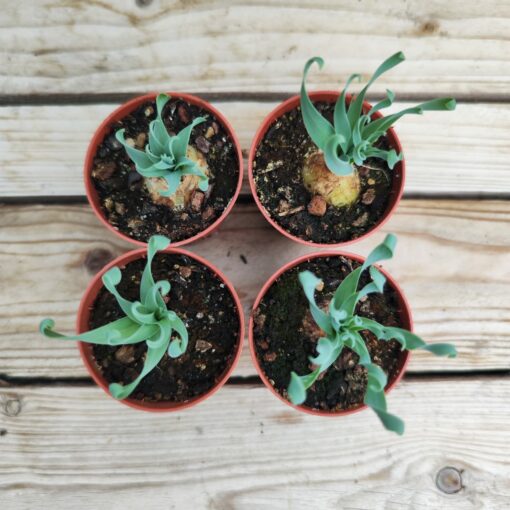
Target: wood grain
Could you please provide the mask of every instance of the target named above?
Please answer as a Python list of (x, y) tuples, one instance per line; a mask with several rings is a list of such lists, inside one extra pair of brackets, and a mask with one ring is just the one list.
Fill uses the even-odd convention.
[[(447, 379), (403, 382), (388, 397), (391, 410), (406, 420), (406, 434), (402, 438), (383, 430), (370, 410), (340, 419), (319, 419), (287, 408), (261, 386), (227, 386), (209, 400), (176, 416), (139, 413), (114, 402), (95, 387), (26, 387), (0, 390), (0, 446), (0, 483), (3, 510), (21, 510), (37, 508), (66, 508), (95, 509), (105, 507), (130, 510), (145, 507), (177, 509), (246, 510), (262, 509), (373, 510), (425, 509), (436, 510), (506, 510), (510, 496), (509, 432), (510, 407), (506, 404), (510, 390), (510, 379)], [(461, 471), (463, 487), (458, 493), (448, 495), (438, 490), (435, 483), (437, 472), (448, 465)]]
[[(413, 307), (416, 332), (431, 342), (455, 342), (461, 356), (455, 360), (437, 358), (423, 352), (413, 355), (410, 372), (510, 369), (510, 301), (508, 297), (510, 278), (510, 202), (500, 201), (405, 200), (383, 231), (396, 233), (400, 239), (395, 259), (385, 264), (402, 285)], [(54, 317), (60, 331), (72, 331), (80, 298), (91, 275), (112, 257), (130, 248), (127, 244), (114, 238), (98, 221), (87, 206), (22, 206), (2, 206), (2, 224), (0, 228), (0, 279), (4, 291), (0, 296), (0, 315), (3, 325), (0, 335), (0, 374), (15, 376), (73, 377), (86, 375), (73, 345), (41, 338), (37, 331), (38, 321), (44, 317)], [(191, 250), (205, 256), (227, 274), (239, 291), (247, 317), (253, 300), (267, 278), (284, 263), (313, 250), (289, 241), (269, 226), (253, 205), (238, 205), (217, 233), (205, 240), (192, 245)], [(364, 255), (384, 237), (382, 231), (350, 249)], [(235, 375), (251, 375), (255, 373), (246, 348)]]
[[(485, 195), (510, 196), (510, 104), (461, 104), (454, 113), (428, 112), (422, 116), (409, 116), (399, 122), (397, 129), (405, 151), (408, 173), (405, 192), (414, 196), (445, 194), (455, 196), (464, 195)], [(116, 105), (108, 105), (0, 107), (0, 197), (84, 196), (82, 171), (85, 152), (93, 131)], [(239, 137), (243, 152), (247, 154), (256, 130), (266, 115), (278, 104), (274, 101), (214, 101), (215, 105), (230, 119)], [(410, 103), (396, 103), (390, 111), (409, 106)], [(242, 193), (249, 194), (249, 189), (246, 180)]]
[(4, 94), (59, 92), (79, 92), (143, 91), (168, 88), (191, 91), (297, 91), (304, 62), (316, 53), (325, 57), (327, 65), (322, 73), (314, 73), (311, 81), (335, 88), (353, 72), (362, 73), (366, 79), (383, 59), (399, 50), (405, 50), (408, 61), (373, 86), (381, 94), (387, 86), (401, 93), (481, 95), (487, 97), (508, 96), (510, 73), (508, 29), (510, 21), (510, 4), (496, 0), (476, 1), (423, 2), (416, 0), (363, 1), (301, 0), (288, 5), (277, 0), (232, 3), (227, 0), (156, 0), (143, 9), (135, 2), (94, 0), (75, 2), (64, 0), (22, 0), (6, 3), (0, 18), (1, 69), (0, 88)]

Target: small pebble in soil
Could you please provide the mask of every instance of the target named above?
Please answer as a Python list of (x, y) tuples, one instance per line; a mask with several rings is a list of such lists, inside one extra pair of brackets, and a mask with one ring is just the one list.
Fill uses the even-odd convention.
[(210, 147), (210, 143), (206, 138), (202, 136), (198, 136), (195, 141), (195, 143), (197, 147), (203, 154), (207, 154), (209, 151)]
[(195, 349), (200, 352), (206, 352), (212, 348), (212, 344), (211, 343), (204, 340), (197, 340), (195, 345)]
[(323, 197), (318, 195), (314, 195), (309, 203), (307, 207), (308, 212), (312, 215), (317, 216), (323, 216), (326, 212), (327, 208), (327, 204)]
[(95, 165), (92, 171), (92, 176), (99, 181), (103, 181), (110, 178), (117, 169), (116, 163), (113, 161), (108, 161), (106, 162), (100, 162)]
[(212, 206), (208, 206), (202, 213), (202, 219), (205, 221), (209, 221), (214, 215), (214, 209)]
[(188, 278), (191, 276), (192, 272), (191, 268), (190, 268), (187, 266), (183, 266), (179, 267), (179, 274), (184, 278)]
[(178, 107), (177, 111), (179, 119), (184, 123), (188, 124), (190, 121), (190, 115), (187, 108), (182, 104)]
[(140, 149), (143, 149), (145, 146), (145, 144), (147, 136), (144, 132), (138, 134), (135, 140), (135, 146)]
[(355, 220), (352, 223), (353, 226), (358, 227), (364, 226), (367, 223), (368, 219), (368, 213), (365, 212)]
[(374, 188), (369, 188), (362, 196), (362, 203), (368, 205), (369, 205), (374, 201), (375, 197), (375, 192)]
[(202, 208), (204, 200), (205, 200), (205, 195), (202, 191), (195, 190), (192, 195), (191, 200), (191, 209), (195, 212), (200, 212)]
[(265, 340), (261, 340), (258, 344), (262, 350), (267, 350), (269, 347), (269, 343)]
[(125, 205), (122, 203), (115, 203), (115, 211), (119, 214), (121, 215), (125, 213)]
[(128, 364), (132, 363), (135, 359), (134, 355), (135, 349), (134, 345), (122, 345), (115, 353), (115, 359), (123, 364)]
[(273, 362), (276, 360), (277, 356), (278, 355), (274, 352), (269, 352), (264, 354), (264, 360), (267, 362)]

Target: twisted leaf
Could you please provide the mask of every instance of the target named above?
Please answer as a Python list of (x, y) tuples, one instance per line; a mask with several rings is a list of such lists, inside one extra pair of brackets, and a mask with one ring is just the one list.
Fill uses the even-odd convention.
[(300, 272), (298, 277), (304, 292), (309, 302), (310, 307), (310, 311), (317, 325), (328, 335), (333, 333), (331, 322), (327, 314), (317, 306), (315, 299), (315, 294), (316, 286), (322, 281), (309, 271)]
[(351, 126), (353, 127), (361, 114), (364, 100), (367, 91), (371, 84), (381, 75), (405, 60), (405, 55), (401, 52), (397, 52), (382, 63), (376, 70), (366, 85), (357, 96), (354, 101), (351, 101), (348, 112), (348, 116)]
[[(384, 326), (373, 320), (354, 314), (357, 302), (363, 297), (373, 292), (383, 292), (386, 278), (373, 264), (379, 261), (388, 259), (393, 256), (397, 238), (392, 234), (388, 234), (382, 243), (372, 250), (363, 264), (345, 277), (337, 288), (330, 302), (327, 313), (318, 307), (315, 301), (315, 291), (317, 284), (322, 281), (309, 271), (299, 273), (299, 280), (310, 305), (310, 310), (317, 325), (325, 332), (326, 336), (319, 339), (316, 347), (317, 355), (308, 359), (318, 367), (310, 373), (299, 376), (295, 372), (291, 373), (288, 391), (290, 401), (297, 406), (306, 401), (306, 390), (312, 386), (319, 376), (333, 365), (340, 355), (344, 347), (350, 348), (359, 356), (358, 364), (365, 367), (367, 371), (367, 388), (364, 400), (365, 404), (372, 408), (386, 428), (399, 434), (404, 433), (404, 423), (397, 417), (388, 413), (384, 390), (387, 383), (387, 376), (381, 368), (372, 362), (366, 343), (360, 332), (364, 330), (371, 331), (380, 340), (394, 339), (400, 342), (403, 349), (424, 349), (441, 356), (456, 356), (455, 346), (447, 344), (426, 344), (422, 339), (410, 332), (401, 328)], [(361, 274), (367, 268), (372, 280), (359, 291), (358, 287)]]
[(311, 65), (315, 63), (322, 69), (325, 61), (320, 57), (313, 57), (306, 62), (304, 69), (301, 87), (301, 109), (304, 123), (308, 133), (313, 142), (320, 148), (322, 149), (328, 138), (329, 138), (335, 134), (334, 128), (318, 111), (315, 107), (307, 94), (305, 82)]
[[(114, 383), (110, 385), (110, 392), (115, 398), (122, 399), (130, 395), (141, 381), (159, 362), (167, 351), (170, 357), (177, 357), (184, 353), (188, 344), (188, 333), (185, 325), (175, 312), (167, 309), (163, 296), (167, 295), (170, 290), (170, 282), (162, 280), (155, 283), (151, 269), (152, 261), (157, 251), (164, 250), (171, 242), (163, 236), (153, 236), (149, 241), (147, 251), (147, 259), (140, 283), (140, 301), (131, 302), (122, 297), (116, 287), (120, 283), (122, 275), (120, 269), (115, 267), (106, 272), (102, 278), (105, 288), (113, 295), (126, 316), (98, 328), (78, 335), (66, 336), (54, 331), (54, 322), (50, 319), (43, 320), (40, 325), (40, 332), (50, 338), (78, 340), (95, 344), (116, 346), (139, 343), (145, 341), (147, 346), (147, 353), (142, 371), (134, 381), (124, 386)], [(177, 334), (178, 338), (172, 339), (173, 331)], [(164, 104), (162, 99), (159, 104)]]
[(149, 132), (148, 143), (143, 151), (130, 146), (125, 139), (125, 129), (116, 132), (116, 138), (124, 147), (128, 155), (133, 162), (138, 173), (146, 178), (164, 178), (169, 188), (158, 192), (163, 196), (170, 196), (174, 194), (179, 186), (183, 175), (196, 175), (200, 177), (199, 187), (203, 191), (207, 190), (209, 183), (207, 176), (194, 161), (186, 156), (192, 129), (205, 121), (205, 117), (197, 117), (187, 126), (174, 136), (170, 136), (162, 118), (163, 109), (170, 97), (165, 94), (159, 94), (156, 99), (157, 116), (149, 125)]
[(398, 154), (394, 149), (384, 150), (374, 146), (378, 139), (386, 134), (388, 129), (405, 114), (420, 114), (427, 110), (454, 110), (456, 105), (454, 98), (435, 99), (376, 120), (372, 120), (372, 115), (379, 111), (392, 105), (395, 98), (394, 94), (391, 90), (387, 89), (385, 98), (374, 105), (367, 114), (363, 114), (363, 103), (367, 90), (377, 78), (403, 61), (405, 58), (402, 52), (398, 52), (387, 59), (378, 67), (368, 82), (358, 95), (351, 101), (348, 110), (346, 106), (346, 91), (353, 80), (360, 77), (356, 73), (350, 76), (335, 105), (334, 112), (334, 126), (317, 111), (306, 92), (305, 83), (310, 66), (316, 62), (321, 69), (324, 63), (322, 57), (315, 57), (307, 61), (304, 70), (301, 91), (301, 105), (303, 120), (309, 136), (318, 148), (323, 151), (326, 165), (334, 174), (341, 176), (350, 175), (353, 171), (353, 164), (361, 166), (367, 158), (373, 157), (386, 161), (391, 170), (402, 158), (402, 154)]

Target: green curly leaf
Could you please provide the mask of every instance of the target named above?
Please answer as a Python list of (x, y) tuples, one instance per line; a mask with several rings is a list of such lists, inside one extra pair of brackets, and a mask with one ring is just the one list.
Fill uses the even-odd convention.
[(344, 88), (335, 105), (334, 114), (334, 126), (336, 133), (343, 137), (344, 141), (340, 143), (342, 149), (345, 155), (348, 152), (351, 142), (352, 129), (347, 115), (346, 102), (346, 96), (347, 90), (351, 82), (356, 79), (359, 81), (362, 77), (358, 74), (352, 74), (348, 79)]
[[(368, 330), (381, 340), (389, 340), (394, 339), (400, 343), (403, 349), (421, 349), (429, 351), (437, 355), (454, 357), (456, 353), (455, 347), (448, 344), (427, 344), (415, 334), (401, 328), (385, 326), (371, 319), (354, 314), (356, 305), (361, 298), (373, 292), (382, 293), (387, 279), (373, 264), (393, 257), (397, 239), (393, 234), (388, 234), (382, 243), (374, 248), (367, 257), (363, 265), (352, 271), (339, 284), (329, 304), (328, 313), (319, 308), (315, 301), (315, 290), (321, 280), (309, 271), (299, 272), (299, 280), (310, 305), (313, 318), (326, 335), (318, 340), (316, 349), (317, 355), (308, 359), (318, 367), (310, 373), (300, 376), (292, 371), (288, 388), (289, 399), (294, 405), (299, 405), (306, 401), (306, 392), (315, 382), (319, 376), (333, 365), (340, 355), (345, 346), (357, 354), (359, 359), (358, 364), (365, 367), (367, 371), (367, 390), (363, 401), (372, 408), (386, 428), (399, 434), (404, 433), (404, 424), (399, 418), (387, 412), (386, 400), (384, 392), (388, 378), (382, 369), (371, 361), (370, 354), (362, 334), (363, 330)], [(361, 273), (368, 268), (371, 281), (360, 290), (358, 289)]]
[(316, 57), (309, 59), (304, 68), (301, 90), (301, 107), (303, 120), (309, 136), (318, 148), (323, 151), (326, 165), (334, 174), (341, 176), (350, 175), (353, 171), (353, 165), (361, 166), (367, 158), (372, 157), (385, 160), (391, 170), (402, 158), (402, 154), (397, 154), (394, 149), (386, 151), (374, 146), (378, 139), (386, 134), (388, 129), (405, 114), (420, 114), (427, 110), (454, 110), (456, 105), (455, 100), (451, 98), (434, 99), (392, 115), (372, 120), (373, 114), (394, 104), (395, 95), (391, 90), (387, 89), (385, 98), (372, 106), (369, 112), (363, 115), (363, 104), (366, 93), (374, 81), (383, 74), (402, 62), (405, 58), (402, 52), (397, 52), (382, 63), (376, 70), (361, 92), (351, 101), (348, 110), (346, 104), (346, 91), (353, 80), (360, 77), (355, 74), (350, 76), (335, 105), (333, 117), (333, 125), (319, 113), (311, 101), (306, 91), (305, 83), (311, 65), (315, 63), (322, 69), (324, 62), (322, 58)]
[[(122, 274), (119, 268), (115, 267), (104, 273), (102, 279), (106, 289), (114, 296), (126, 316), (93, 330), (77, 335), (67, 336), (54, 331), (54, 321), (50, 319), (43, 320), (40, 324), (40, 332), (47, 337), (56, 339), (75, 340), (97, 344), (115, 346), (139, 343), (145, 341), (147, 346), (147, 353), (141, 373), (133, 382), (124, 386), (116, 383), (110, 385), (110, 393), (119, 400), (128, 397), (136, 388), (139, 383), (159, 362), (166, 352), (171, 357), (178, 357), (186, 351), (188, 343), (188, 333), (184, 323), (175, 312), (168, 310), (164, 298), (169, 292), (171, 287), (168, 281), (162, 280), (155, 282), (151, 270), (151, 265), (154, 257), (157, 252), (165, 249), (171, 242), (163, 236), (153, 236), (149, 241), (147, 251), (147, 259), (140, 283), (140, 301), (131, 302), (122, 297), (116, 287), (120, 283)], [(173, 333), (179, 337), (172, 340)]]
[(323, 310), (318, 307), (315, 300), (315, 293), (317, 285), (322, 281), (309, 271), (300, 272), (298, 277), (304, 292), (309, 302), (312, 316), (317, 324), (325, 333), (329, 335), (333, 333), (333, 330), (330, 318)]
[(148, 143), (143, 151), (136, 149), (128, 144), (124, 137), (125, 129), (116, 132), (116, 138), (124, 147), (128, 155), (133, 162), (138, 173), (146, 178), (164, 178), (168, 185), (168, 189), (159, 191), (162, 196), (170, 196), (175, 193), (180, 184), (183, 175), (199, 175), (201, 179), (199, 185), (200, 189), (204, 191), (208, 189), (209, 183), (208, 178), (195, 162), (186, 156), (192, 129), (205, 121), (205, 117), (197, 117), (187, 126), (174, 136), (170, 136), (162, 118), (163, 109), (170, 97), (165, 94), (159, 94), (156, 99), (157, 114), (155, 119), (149, 124), (149, 132)]
[(322, 57), (313, 57), (306, 62), (303, 73), (303, 77), (301, 87), (301, 109), (304, 123), (308, 133), (313, 142), (322, 150), (328, 138), (335, 134), (334, 128), (317, 110), (310, 99), (307, 93), (305, 84), (309, 69), (315, 62), (321, 70), (324, 64)]

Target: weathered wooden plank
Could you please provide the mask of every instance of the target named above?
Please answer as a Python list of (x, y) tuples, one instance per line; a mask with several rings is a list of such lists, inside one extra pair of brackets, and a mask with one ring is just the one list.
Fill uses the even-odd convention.
[[(406, 192), (415, 195), (432, 195), (440, 193), (455, 195), (510, 194), (510, 104), (461, 104), (454, 113), (428, 112), (425, 116), (408, 116), (399, 122), (398, 129), (406, 154), (408, 169)], [(84, 156), (91, 134), (102, 119), (114, 109), (115, 105), (84, 105), (80, 106), (46, 106), (0, 107), (0, 196), (9, 197), (54, 196), (79, 196), (84, 194), (82, 171)], [(215, 105), (231, 120), (240, 140), (243, 151), (247, 154), (253, 137), (260, 123), (277, 103), (273, 101), (256, 102), (252, 101), (241, 102), (215, 101)], [(398, 103), (392, 110), (406, 106), (410, 103)], [(243, 193), (250, 193), (246, 181)]]
[[(436, 201), (404, 200), (385, 230), (395, 232), (400, 239), (396, 257), (386, 265), (402, 285), (413, 307), (417, 333), (430, 341), (453, 341), (461, 352), (457, 360), (447, 360), (416, 352), (410, 367), (411, 371), (510, 369), (510, 301), (508, 297), (510, 278), (510, 201)], [(54, 317), (61, 331), (72, 330), (79, 300), (91, 276), (108, 258), (130, 248), (128, 244), (119, 241), (100, 225), (86, 205), (47, 206), (3, 206), (0, 230), (0, 279), (3, 291), (0, 295), (0, 317), (3, 327), (0, 333), (0, 374), (19, 376), (75, 377), (86, 375), (74, 346), (41, 338), (36, 330), (39, 319), (48, 316)], [(279, 267), (299, 255), (313, 250), (287, 240), (268, 225), (253, 205), (239, 205), (216, 234), (192, 246), (192, 250), (205, 256), (227, 274), (238, 290), (247, 315), (257, 293), (266, 279)], [(385, 234), (380, 233), (352, 247), (352, 251), (366, 254)], [(246, 348), (236, 375), (251, 375), (255, 373)]]
[[(383, 430), (374, 414), (368, 411), (336, 420), (320, 419), (290, 410), (271, 395), (264, 387), (228, 386), (202, 405), (174, 416), (139, 413), (114, 402), (94, 387), (28, 387), (0, 389), (0, 446), (0, 483), (3, 510), (43, 508), (66, 509), (74, 505), (84, 509), (102, 508), (107, 500), (109, 508), (138, 509), (148, 504), (156, 508), (196, 508), (250, 510), (269, 508), (276, 510), (293, 509), (397, 510), (402, 508), (444, 510), (506, 510), (510, 496), (510, 451), (508, 430), (510, 379), (457, 379), (405, 381), (388, 397), (391, 410), (406, 419), (406, 435), (401, 438)], [(455, 494), (445, 494), (438, 489), (435, 482), (438, 471), (449, 465), (462, 472), (462, 488)]]
[(507, 38), (510, 15), (510, 5), (495, 0), (477, 1), (423, 2), (409, 0), (367, 1), (301, 0), (288, 5), (277, 0), (235, 3), (224, 0), (126, 2), (122, 0), (79, 2), (63, 0), (23, 0), (6, 3), (0, 18), (1, 93), (87, 92), (138, 91), (166, 88), (194, 91), (203, 90), (296, 91), (305, 60), (316, 53), (325, 57), (328, 65), (322, 74), (312, 79), (337, 88), (339, 80), (354, 72), (369, 74), (382, 59), (402, 48), (410, 61), (373, 87), (381, 93), (387, 86), (406, 93), (507, 95), (510, 82), (510, 43)]

